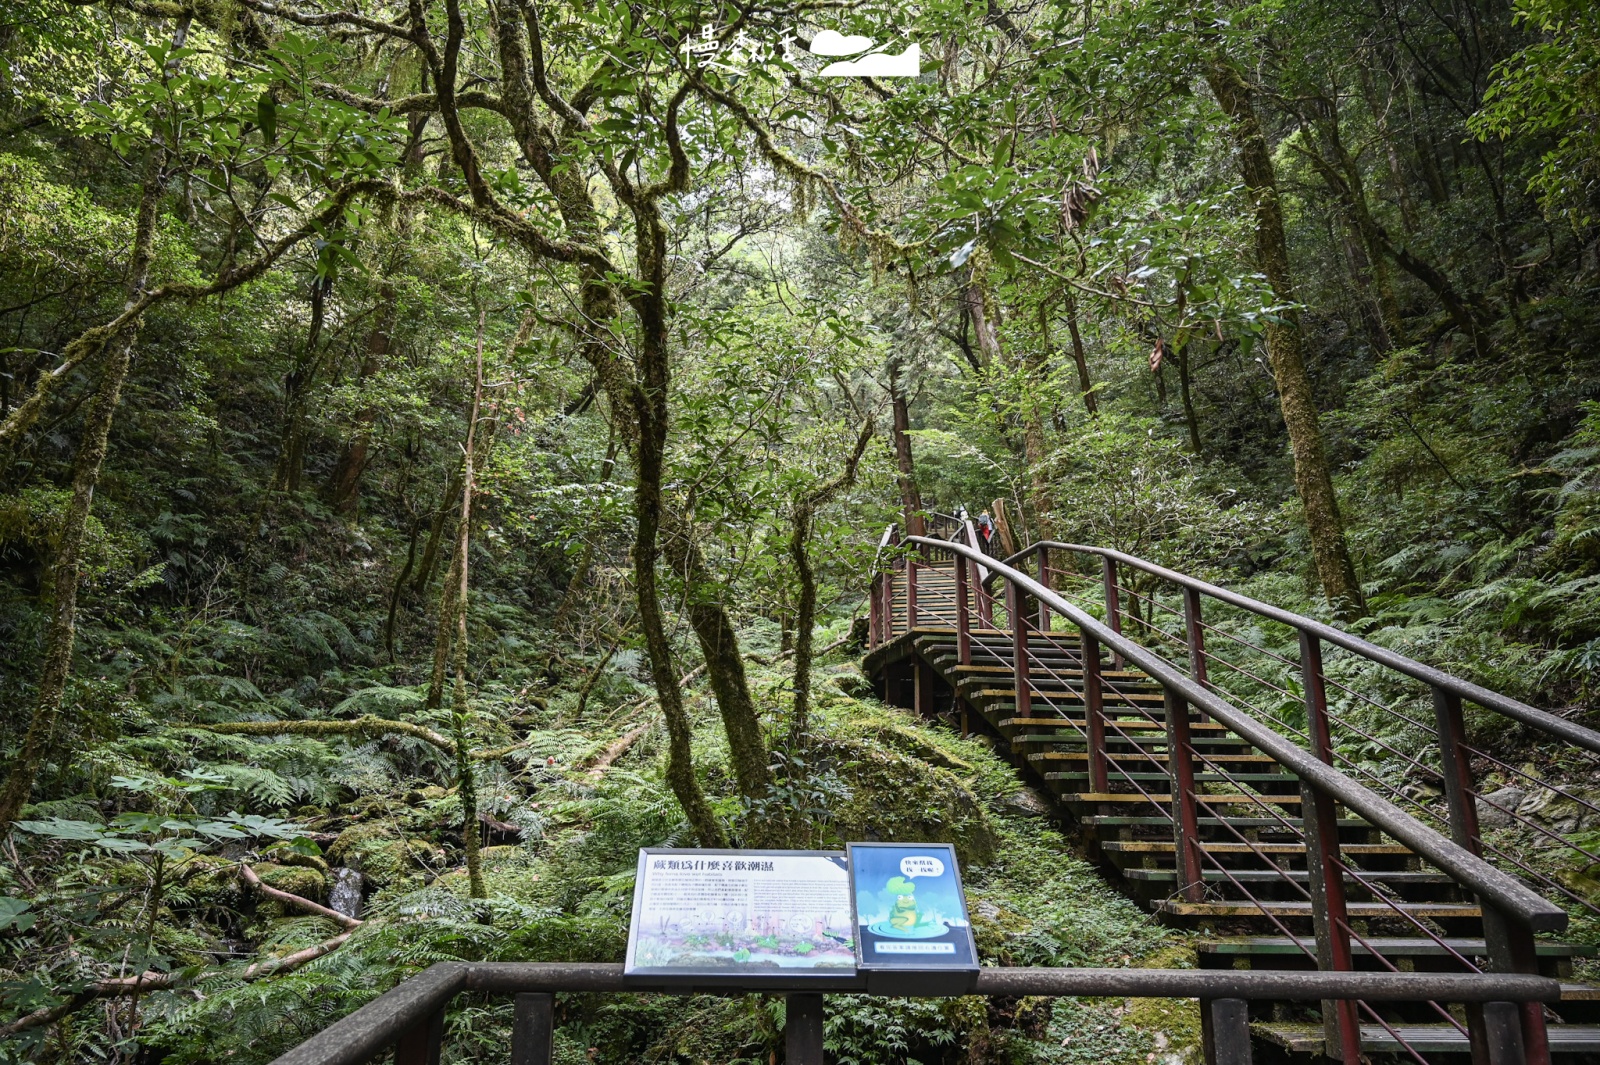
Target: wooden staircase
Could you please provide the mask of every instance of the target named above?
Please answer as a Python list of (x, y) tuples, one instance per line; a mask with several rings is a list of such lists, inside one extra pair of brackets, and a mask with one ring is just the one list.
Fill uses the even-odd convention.
[[(985, 734), (1029, 782), (1052, 793), (1060, 813), (1110, 880), (1168, 922), (1194, 932), (1200, 967), (1230, 969), (1312, 969), (1328, 967), (1325, 892), (1313, 882), (1335, 868), (1342, 890), (1349, 956), (1339, 967), (1425, 972), (1489, 969), (1483, 908), (1457, 879), (1421, 861), (1413, 850), (1343, 807), (1324, 815), (1317, 830), (1336, 835), (1331, 863), (1307, 828), (1308, 793), (1277, 759), (1164, 691), (1161, 683), (1097, 649), (1094, 662), (1086, 663), (1081, 633), (1010, 587), (1005, 604), (989, 598), (976, 563), (958, 574), (954, 560), (922, 555), (909, 582), (903, 569), (874, 590), (874, 644), (863, 665), (883, 698), (964, 731)], [(1425, 1002), (1373, 1004), (1360, 1016), (1350, 1007), (1275, 1002), (1254, 1004), (1251, 1015), (1257, 1061), (1347, 1056), (1358, 1038), (1361, 1055), (1418, 1061), (1494, 1057), (1468, 1034), (1482, 1029), (1467, 1009)], [(1537, 971), (1567, 980), (1561, 1004), (1545, 1016), (1549, 1052), (1568, 1062), (1600, 1057), (1600, 989), (1570, 981), (1574, 959), (1595, 955), (1595, 947), (1540, 939), (1535, 946)], [(1026, 618), (1024, 639), (993, 619)], [(1342, 1037), (1334, 1019), (1344, 1008)]]

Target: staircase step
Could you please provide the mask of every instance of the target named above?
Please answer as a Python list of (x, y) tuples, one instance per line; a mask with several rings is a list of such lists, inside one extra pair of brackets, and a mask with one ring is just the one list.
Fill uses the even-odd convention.
[[(1103, 702), (1106, 706), (1125, 704), (1139, 705), (1149, 703), (1157, 705), (1162, 704), (1164, 697), (1158, 694), (1135, 693), (1119, 693), (1107, 691), (1103, 696)], [(973, 692), (970, 698), (982, 698), (1014, 701), (1017, 695), (1015, 688), (984, 688)], [(1081, 704), (1081, 692), (1074, 692), (1059, 688), (1053, 688), (1042, 680), (1035, 686), (1031, 680), (1031, 695), (1042, 698), (1050, 694), (1068, 695)]]
[[(1072, 803), (1159, 803), (1169, 807), (1174, 796), (1151, 791), (1148, 797), (1135, 792), (1066, 792), (1061, 798)], [(1299, 806), (1302, 797), (1297, 795), (1251, 795), (1249, 799), (1236, 795), (1201, 795), (1200, 801), (1218, 806), (1257, 806), (1262, 803), (1268, 806)], [(1081, 771), (1071, 775), (1080, 780), (1089, 779)], [(1201, 785), (1206, 783), (1198, 773), (1195, 777)], [(1046, 779), (1067, 775), (1050, 773)]]
[[(1204, 870), (1201, 877), (1207, 882), (1236, 880), (1242, 883), (1265, 882), (1279, 882), (1286, 879), (1301, 882), (1309, 881), (1309, 872), (1305, 870), (1258, 870), (1228, 870), (1226, 874), (1219, 870)], [(1444, 874), (1406, 871), (1361, 871), (1362, 878), (1369, 881), (1403, 886), (1407, 885), (1442, 886), (1453, 884), (1451, 878)], [(1122, 875), (1131, 880), (1172, 882), (1178, 875), (1174, 869), (1141, 869), (1131, 868), (1122, 871)]]
[[(1364, 937), (1365, 942), (1352, 940), (1352, 953), (1365, 956), (1375, 950), (1384, 957), (1428, 957), (1447, 956), (1452, 952), (1468, 958), (1488, 956), (1484, 939), (1441, 937), (1442, 943), (1426, 937)], [(1305, 957), (1307, 949), (1315, 955), (1316, 943), (1313, 937), (1229, 937), (1197, 940), (1194, 945), (1199, 953), (1239, 956), (1265, 955), (1287, 955)], [(1590, 957), (1600, 953), (1600, 945), (1535, 940), (1535, 951), (1541, 957)]]
[[(1192, 903), (1168, 899), (1157, 903), (1155, 912), (1175, 916), (1257, 917), (1266, 914), (1281, 917), (1311, 917), (1313, 904), (1308, 901), (1263, 901), (1259, 904), (1247, 901), (1233, 901)], [(1350, 916), (1368, 918), (1399, 917), (1402, 912), (1414, 918), (1453, 919), (1468, 919), (1481, 918), (1483, 912), (1479, 906), (1465, 903), (1435, 902), (1400, 902), (1393, 905), (1383, 902), (1351, 901), (1346, 903)]]
[[(998, 722), (999, 727), (1081, 729), (1087, 731), (1087, 720), (1080, 719), (1031, 716), (1006, 718)], [(1115, 727), (1128, 731), (1150, 731), (1165, 732), (1165, 722), (1145, 719), (1131, 720), (1108, 718), (1105, 723), (1109, 734)], [(1226, 732), (1226, 726), (1212, 722), (1192, 722), (1190, 726), (1191, 733), (1204, 732)]]
[[(952, 665), (950, 671), (966, 676), (1000, 675), (1007, 676), (1013, 672), (1013, 667), (1008, 664), (989, 665), (984, 664)], [(1143, 681), (1153, 686), (1159, 686), (1157, 682), (1138, 672), (1103, 669), (1100, 676), (1110, 681), (1135, 682)], [(1082, 669), (1075, 666), (1055, 671), (1064, 676), (1082, 678)]]
[[(1012, 737), (1011, 744), (1016, 745), (1076, 743), (1085, 743), (1084, 735), (1072, 730), (1064, 735), (1032, 732)], [(1191, 740), (1191, 746), (1197, 749), (1215, 750), (1221, 748), (1251, 748), (1249, 742), (1238, 737), (1222, 735), (1195, 736)], [(1133, 745), (1141, 750), (1145, 744), (1166, 745), (1167, 739), (1163, 733), (1137, 739), (1119, 735), (1115, 729), (1107, 728), (1106, 745)]]
[[(1297, 855), (1307, 853), (1304, 844), (1286, 843), (1254, 843), (1202, 842), (1198, 844), (1204, 852), (1218, 854), (1272, 854)], [(1100, 845), (1102, 850), (1128, 853), (1167, 854), (1175, 853), (1175, 842), (1163, 840), (1146, 840), (1124, 841), (1104, 841)], [(1347, 844), (1341, 847), (1342, 854), (1350, 856), (1367, 855), (1409, 855), (1413, 853), (1408, 847), (1396, 844)]]
[[(1240, 783), (1283, 782), (1292, 782), (1293, 778), (1282, 772), (1268, 773), (1231, 773), (1227, 775), (1197, 771), (1194, 779), (1200, 784), (1227, 780)], [(1118, 772), (1115, 776), (1115, 782), (1120, 783), (1129, 780), (1154, 782), (1167, 785), (1170, 781), (1170, 774), (1163, 772)], [(1088, 772), (1051, 772), (1043, 775), (1046, 780), (1053, 783), (1080, 782), (1087, 783)]]
[[(1269, 765), (1278, 764), (1270, 756), (1258, 754), (1207, 754), (1206, 760), (1219, 763)], [(1168, 754), (1137, 751), (1108, 751), (1106, 757), (1112, 761), (1125, 761), (1129, 760), (1164, 763), (1168, 761)], [(1029, 762), (1072, 761), (1083, 761), (1089, 759), (1089, 753), (1084, 751), (1072, 752), (1047, 752), (1028, 754)]]
[[(1369, 1053), (1405, 1053), (1406, 1046), (1421, 1054), (1434, 1053), (1465, 1054), (1471, 1052), (1467, 1037), (1451, 1025), (1437, 1024), (1391, 1024), (1394, 1034), (1380, 1025), (1361, 1025), (1361, 1049)], [(1251, 1033), (1294, 1054), (1320, 1055), (1325, 1044), (1322, 1025), (1275, 1021), (1252, 1023)], [(1551, 1053), (1590, 1053), (1600, 1050), (1600, 1026), (1551, 1024), (1546, 1027)]]
[[(1162, 816), (1088, 816), (1080, 819), (1082, 823), (1097, 827), (1138, 826), (1154, 826), (1171, 825), (1171, 818)], [(1229, 825), (1239, 829), (1269, 827), (1283, 829), (1283, 822), (1270, 817), (1217, 817), (1199, 816), (1196, 821), (1200, 827), (1218, 827)], [(1361, 819), (1341, 819), (1337, 822), (1339, 827), (1348, 828), (1370, 827), (1369, 823)], [(1284, 817), (1297, 832), (1301, 829), (1294, 820), (1294, 814)]]

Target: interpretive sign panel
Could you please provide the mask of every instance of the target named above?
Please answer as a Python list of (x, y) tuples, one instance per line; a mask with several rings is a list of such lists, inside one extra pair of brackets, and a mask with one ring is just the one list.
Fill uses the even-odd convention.
[(627, 982), (648, 986), (754, 987), (816, 978), (820, 990), (830, 985), (857, 986), (849, 879), (845, 855), (833, 851), (748, 851), (652, 848), (640, 851), (624, 977)]
[(951, 995), (968, 993), (975, 983), (979, 966), (953, 846), (943, 844), (851, 843), (848, 848), (856, 926), (857, 962), (871, 993), (896, 994)]

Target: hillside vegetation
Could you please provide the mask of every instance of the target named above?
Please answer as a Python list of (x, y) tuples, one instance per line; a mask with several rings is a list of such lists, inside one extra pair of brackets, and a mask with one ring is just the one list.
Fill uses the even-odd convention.
[[(986, 964), (1186, 965), (1184, 943), (1101, 883), (1011, 766), (982, 743), (877, 703), (854, 664), (879, 534), (961, 506), (1004, 512), (1008, 536), (1113, 546), (1320, 617), (1521, 699), (1593, 724), (1600, 682), (1600, 14), (1584, 0), (1251, 3), (571, 4), (541, 0), (14, 0), (0, 24), (0, 1062), (263, 1062), (439, 959), (620, 960), (640, 846), (834, 847), (858, 839), (946, 840), (959, 847)], [(840, 1063), (1192, 1061), (1198, 1023), (1185, 1004), (830, 999), (828, 1045)], [(781, 998), (562, 997), (560, 1061), (774, 1062), (781, 1051)], [(821, 77), (808, 45), (826, 30), (920, 53), (917, 77)], [(503, 1060), (510, 1004), (465, 995), (449, 1015), (449, 1061)], [(1535, 765), (1527, 737), (1475, 720), (1481, 743)], [(1600, 895), (1595, 869), (1561, 871), (1585, 898)]]

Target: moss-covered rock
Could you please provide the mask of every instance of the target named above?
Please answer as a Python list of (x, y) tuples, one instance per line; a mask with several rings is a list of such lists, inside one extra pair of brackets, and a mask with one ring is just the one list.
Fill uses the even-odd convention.
[(270, 887), (318, 902), (325, 902), (328, 888), (328, 877), (318, 869), (301, 866), (292, 866), (271, 862), (262, 862), (252, 867), (263, 883)]
[(215, 855), (197, 854), (184, 863), (180, 881), (184, 893), (193, 905), (235, 907), (242, 901), (243, 894), (240, 883), (238, 863)]
[(909, 842), (944, 842), (954, 844), (963, 864), (984, 863), (993, 858), (998, 838), (983, 805), (952, 771), (873, 742), (830, 736), (826, 747), (828, 764), (849, 788), (849, 796), (833, 814), (833, 824), (842, 840), (889, 840)]
[(374, 885), (381, 888), (393, 885), (417, 875), (417, 867), (405, 839), (396, 825), (386, 820), (353, 825), (342, 832), (328, 850), (328, 861), (335, 866), (347, 866), (355, 869)]

